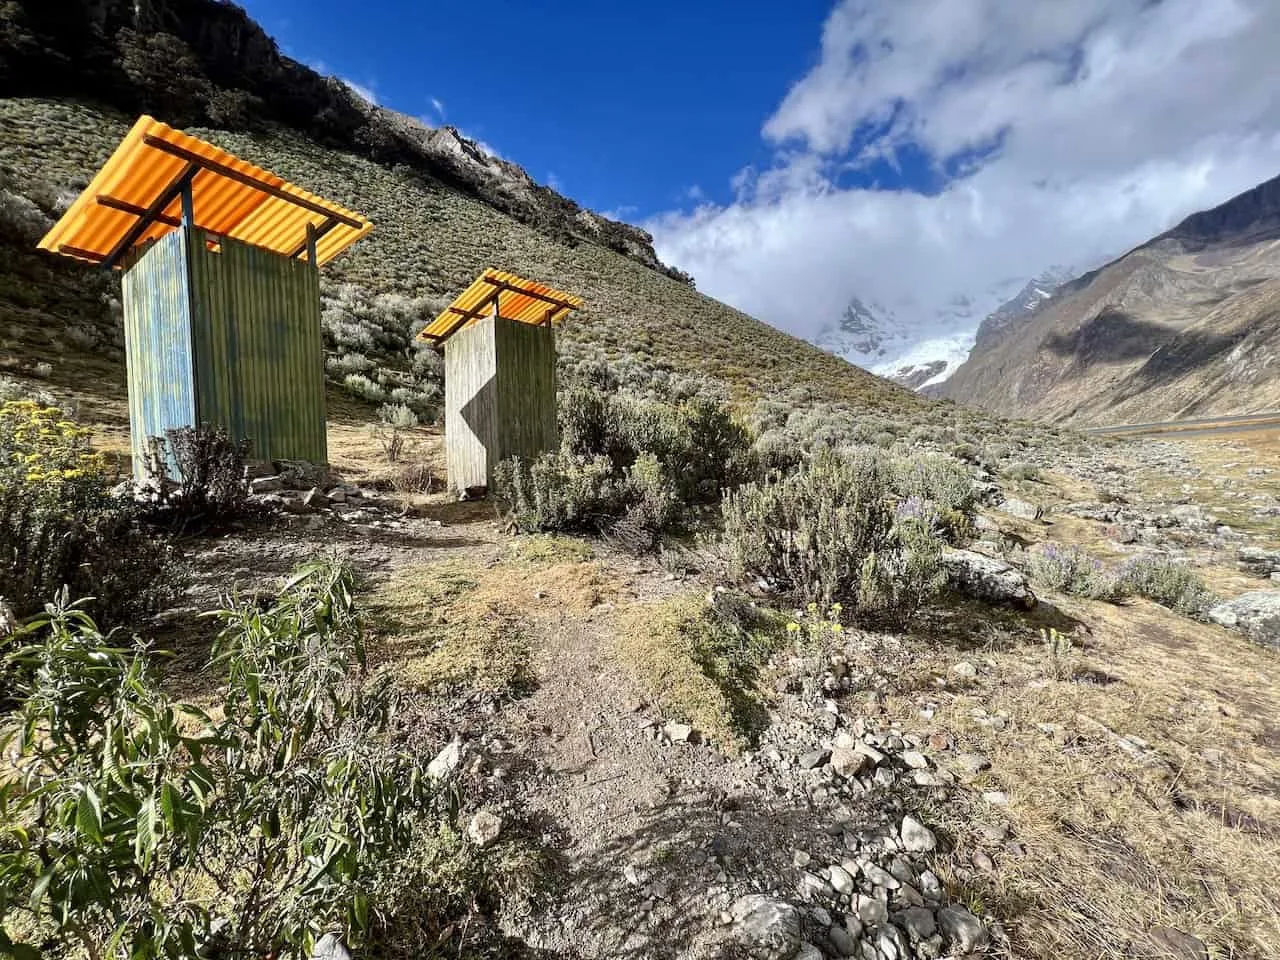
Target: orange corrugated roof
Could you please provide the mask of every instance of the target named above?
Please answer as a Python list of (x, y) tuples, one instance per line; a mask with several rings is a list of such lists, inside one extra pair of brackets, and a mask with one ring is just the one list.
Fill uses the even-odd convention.
[(555, 323), (564, 318), (571, 309), (581, 309), (585, 304), (581, 298), (505, 271), (489, 268), (428, 325), (418, 334), (419, 338), (440, 344), (450, 336), (481, 318), (492, 314), (496, 303), (497, 315), (503, 318), (534, 325)]
[(181, 222), (181, 182), (190, 175), (195, 225), (206, 231), (289, 256), (300, 255), (304, 259), (308, 223), (318, 231), (317, 264), (324, 264), (373, 228), (370, 221), (358, 214), (312, 194), (217, 147), (175, 129), (148, 116), (142, 116), (88, 186), (39, 244), (40, 248), (89, 262), (119, 264), (123, 254), (133, 247), (168, 233)]

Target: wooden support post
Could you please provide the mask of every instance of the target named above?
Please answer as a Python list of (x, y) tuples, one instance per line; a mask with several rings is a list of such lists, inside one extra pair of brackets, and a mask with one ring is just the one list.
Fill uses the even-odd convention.
[(195, 226), (193, 190), (192, 189), (191, 178), (187, 178), (183, 184), (181, 190), (181, 221), (183, 227), (191, 228)]
[(192, 179), (199, 170), (199, 166), (189, 163), (161, 193), (151, 205), (140, 215), (134, 225), (103, 258), (102, 267), (111, 270), (142, 236), (154, 221), (156, 215), (163, 212), (178, 193), (190, 189)]
[(314, 225), (308, 222), (306, 226), (306, 250), (308, 262), (313, 268), (317, 266), (316, 239), (318, 235)]

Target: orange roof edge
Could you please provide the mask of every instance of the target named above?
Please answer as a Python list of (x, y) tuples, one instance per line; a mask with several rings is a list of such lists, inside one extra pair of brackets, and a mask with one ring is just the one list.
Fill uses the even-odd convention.
[(469, 326), (495, 308), (502, 318), (532, 325), (554, 324), (563, 320), (571, 310), (584, 308), (586, 302), (580, 297), (490, 266), (444, 310), (418, 334), (418, 339), (430, 341), (438, 346), (460, 330)]
[(89, 184), (37, 245), (40, 249), (91, 263), (117, 265), (128, 241), (128, 249), (171, 232), (181, 211), (181, 201), (172, 188), (184, 177), (190, 177), (196, 228), (304, 261), (309, 226), (320, 232), (316, 245), (318, 266), (327, 262), (371, 231), (373, 224), (363, 216), (316, 195), (222, 149), (169, 126), (151, 116), (140, 116)]

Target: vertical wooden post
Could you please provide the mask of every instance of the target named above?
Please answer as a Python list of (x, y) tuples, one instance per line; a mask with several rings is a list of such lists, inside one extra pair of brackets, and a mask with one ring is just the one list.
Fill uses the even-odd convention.
[(187, 228), (194, 227), (194, 209), (192, 185), (190, 176), (184, 180), (180, 191), (182, 215), (182, 225)]
[(317, 264), (317, 255), (316, 248), (317, 232), (314, 225), (308, 222), (306, 226), (306, 249), (308, 261), (314, 268)]

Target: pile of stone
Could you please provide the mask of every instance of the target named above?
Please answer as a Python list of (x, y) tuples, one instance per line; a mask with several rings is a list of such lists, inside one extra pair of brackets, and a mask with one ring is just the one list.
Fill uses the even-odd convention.
[(794, 900), (755, 894), (738, 897), (720, 919), (731, 928), (731, 936), (750, 956), (770, 960), (855, 956), (864, 960), (933, 960), (944, 955), (963, 955), (981, 951), (992, 941), (987, 925), (961, 904), (948, 903), (945, 888), (924, 859), (939, 846), (937, 836), (917, 818), (908, 814), (894, 827), (855, 830), (850, 824), (844, 836), (848, 857), (826, 866), (815, 866), (806, 851), (795, 851), (794, 862), (803, 870)]
[(388, 518), (404, 514), (401, 504), (381, 498), (355, 485), (334, 481), (326, 468), (299, 461), (278, 461), (253, 464), (246, 469), (251, 499), (263, 505), (289, 514), (329, 516), (345, 523), (379, 526), (395, 526), (396, 522)]
[(1269, 578), (1280, 582), (1280, 550), (1268, 550), (1258, 547), (1247, 546), (1240, 548), (1237, 554), (1237, 561), (1240, 569), (1255, 576)]

